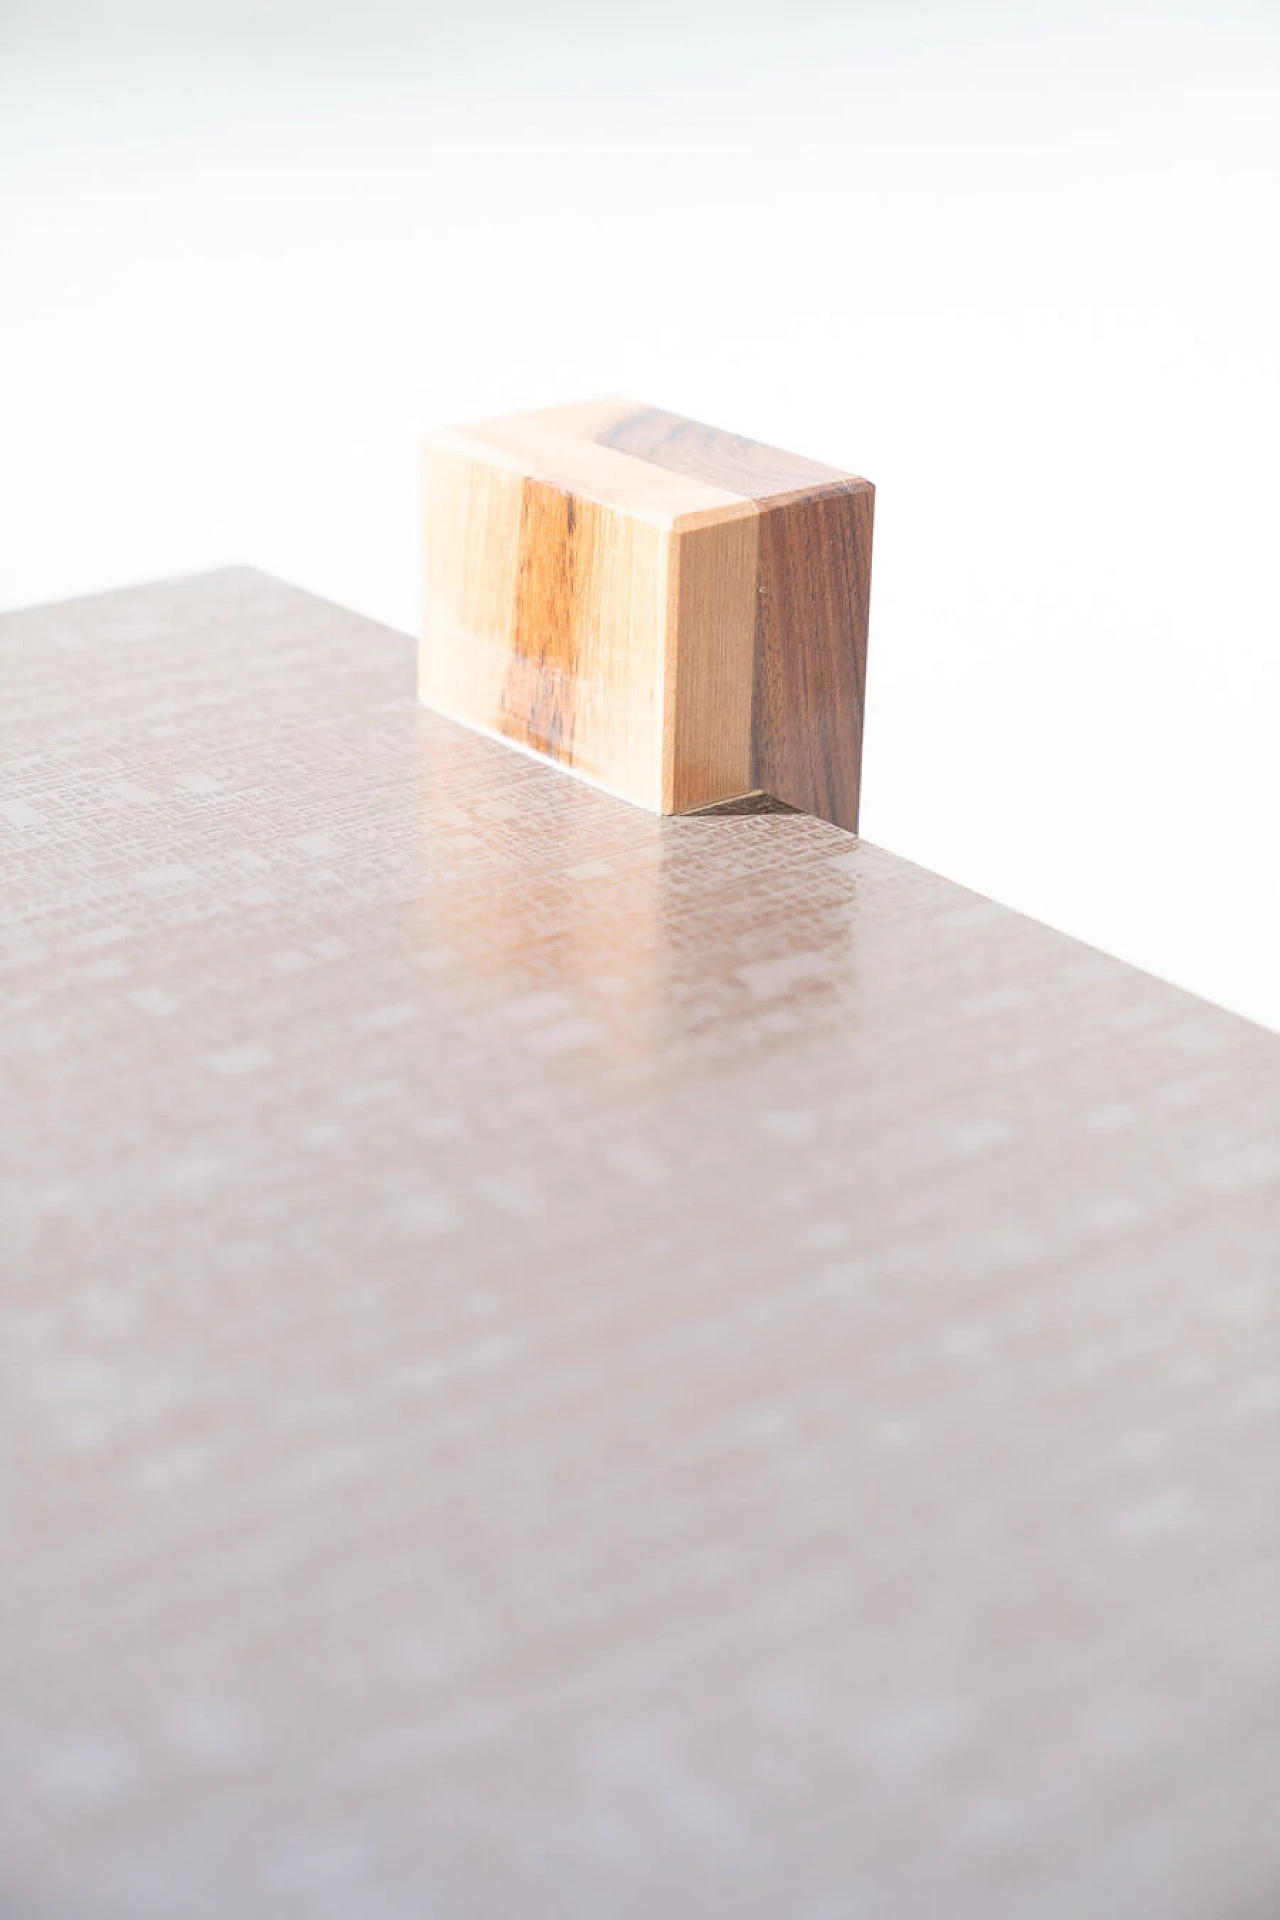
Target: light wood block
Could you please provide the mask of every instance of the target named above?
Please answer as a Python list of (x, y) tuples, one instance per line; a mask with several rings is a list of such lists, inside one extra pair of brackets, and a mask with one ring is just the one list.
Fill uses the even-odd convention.
[(418, 688), (427, 705), (558, 761), (620, 796), (663, 814), (691, 811), (758, 792), (855, 830), (858, 814), (874, 488), (855, 476), (629, 400), (602, 400), (442, 431), (426, 441), (423, 466), (425, 583)]

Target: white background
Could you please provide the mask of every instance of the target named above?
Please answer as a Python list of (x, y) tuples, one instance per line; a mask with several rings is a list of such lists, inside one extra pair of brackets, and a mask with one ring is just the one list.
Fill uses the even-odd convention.
[(0, 605), (9, 606), (245, 559), (408, 630), (417, 619), (417, 443), (428, 424), (617, 391), (866, 472), (879, 486), (864, 823), (867, 836), (1280, 1028), (1280, 4), (900, 5), (462, 6), (75, 5), (73, 0), (0, 0)]

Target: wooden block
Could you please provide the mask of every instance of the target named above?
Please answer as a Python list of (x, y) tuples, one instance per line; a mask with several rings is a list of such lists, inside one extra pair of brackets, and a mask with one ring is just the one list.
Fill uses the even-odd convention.
[(863, 479), (631, 401), (605, 399), (453, 429), (430, 436), (424, 450), (424, 611), (419, 660), (419, 695), (429, 706), (559, 761), (626, 799), (662, 813), (685, 812), (758, 792), (857, 830), (874, 489)]

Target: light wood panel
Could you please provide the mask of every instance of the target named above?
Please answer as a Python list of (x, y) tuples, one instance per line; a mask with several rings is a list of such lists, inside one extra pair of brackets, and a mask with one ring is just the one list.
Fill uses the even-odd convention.
[(678, 813), (747, 793), (756, 783), (751, 750), (759, 523), (755, 514), (739, 514), (675, 534), (671, 544), (665, 660), (668, 685), (668, 735), (664, 754), (661, 812)]
[(669, 413), (606, 399), (447, 430), (430, 437), (424, 451), (424, 605), (419, 678), (421, 698), (445, 712), (533, 748), (655, 812), (683, 812), (758, 790), (852, 829), (857, 826), (874, 489), (864, 480)]

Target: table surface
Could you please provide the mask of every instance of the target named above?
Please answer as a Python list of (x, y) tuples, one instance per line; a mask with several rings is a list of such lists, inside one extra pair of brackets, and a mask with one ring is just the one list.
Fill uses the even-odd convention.
[(1275, 1920), (1280, 1892), (1280, 1040), (818, 821), (794, 814), (656, 819), (416, 706), (410, 641), (245, 569), (0, 618), (0, 1049), (6, 1093), (0, 1112), (0, 1912), (6, 1920), (185, 1920), (185, 1916), (625, 1920)]

